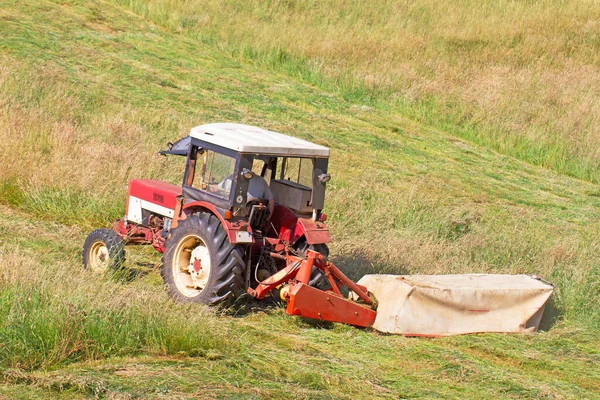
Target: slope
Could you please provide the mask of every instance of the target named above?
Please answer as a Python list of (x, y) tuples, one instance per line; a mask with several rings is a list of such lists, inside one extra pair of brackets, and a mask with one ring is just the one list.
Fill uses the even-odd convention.
[[(3, 2), (0, 13), (0, 199), (12, 208), (2, 208), (2, 300), (1, 363), (7, 396), (14, 396), (29, 385), (28, 393), (107, 396), (192, 397), (200, 390), (209, 397), (253, 396), (356, 397), (441, 396), (478, 398), (485, 394), (519, 397), (597, 397), (596, 371), (588, 367), (597, 361), (599, 314), (598, 189), (590, 183), (569, 178), (468, 143), (376, 104), (357, 104), (282, 73), (275, 73), (230, 57), (215, 45), (205, 44), (153, 24), (108, 2), (45, 1)], [(168, 141), (185, 135), (192, 125), (221, 120), (251, 123), (331, 146), (333, 182), (328, 186), (327, 211), (335, 242), (332, 247), (333, 261), (355, 278), (369, 272), (404, 273), (500, 272), (540, 274), (556, 284), (558, 290), (545, 325), (549, 332), (523, 338), (495, 335), (422, 341), (383, 336), (346, 327), (317, 327), (283, 316), (278, 308), (236, 318), (214, 316), (209, 310), (172, 305), (161, 290), (156, 270), (159, 260), (155, 254), (134, 251), (128, 265), (144, 270), (136, 282), (122, 283), (84, 276), (79, 269), (78, 252), (85, 232), (94, 226), (105, 226), (123, 213), (126, 181), (136, 176), (178, 181), (183, 167), (177, 160), (164, 159), (154, 154)]]
[(294, 1), (282, 0), (188, 0), (184, 2), (171, 0), (114, 0), (129, 9), (175, 31), (208, 43), (217, 44), (231, 54), (274, 70), (284, 71), (343, 95), (346, 99), (372, 103), (401, 111), (414, 119), (443, 127), (454, 134), (532, 163), (598, 183), (598, 151), (600, 103), (598, 60), (600, 7), (596, 1), (516, 2), (509, 0), (433, 0), (364, 2), (355, 0)]

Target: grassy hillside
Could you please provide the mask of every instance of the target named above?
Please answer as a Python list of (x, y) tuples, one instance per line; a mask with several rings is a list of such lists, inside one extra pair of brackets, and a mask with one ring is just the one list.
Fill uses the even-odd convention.
[[(127, 398), (258, 397), (448, 397), (461, 398), (502, 397), (599, 398), (598, 371), (592, 366), (600, 360), (600, 253), (598, 249), (600, 190), (592, 183), (534, 165), (481, 146), (497, 147), (484, 125), (469, 125), (474, 143), (457, 138), (467, 132), (452, 110), (440, 108), (415, 118), (419, 108), (371, 91), (318, 70), (307, 76), (306, 59), (288, 42), (277, 65), (269, 48), (231, 54), (248, 46), (250, 16), (234, 34), (230, 22), (207, 32), (192, 22), (182, 33), (177, 30), (177, 4), (153, 2), (144, 10), (138, 3), (62, 1), (0, 1), (0, 199), (5, 205), (0, 210), (0, 369), (3, 379), (0, 396), (25, 398), (54, 396)], [(82, 274), (78, 253), (86, 232), (123, 214), (127, 180), (137, 177), (180, 181), (182, 163), (155, 155), (166, 142), (186, 135), (191, 126), (214, 121), (233, 121), (259, 125), (327, 145), (333, 149), (326, 210), (335, 240), (331, 251), (334, 262), (356, 279), (368, 272), (407, 273), (507, 272), (539, 274), (558, 285), (544, 326), (549, 331), (527, 336), (483, 335), (435, 340), (405, 339), (342, 326), (320, 327), (284, 315), (277, 307), (237, 317), (219, 316), (202, 307), (185, 307), (169, 302), (160, 286), (158, 254), (132, 249), (127, 266), (141, 270), (139, 278), (130, 283)], [(227, 7), (246, 13), (245, 3), (226, 2)], [(277, 20), (265, 12), (265, 28)], [(203, 12), (225, 12), (207, 4)], [(343, 58), (360, 69), (359, 59)], [(205, 15), (189, 12), (190, 21)], [(568, 163), (586, 159), (578, 153)], [(218, 40), (229, 30), (227, 41)]]
[(599, 181), (600, 100), (598, 64), (600, 60), (600, 5), (594, 1), (549, 1), (537, 2), (450, 0), (385, 1), (328, 0), (316, 2), (312, 0), (230, 1), (116, 0), (132, 10), (189, 37), (220, 46), (233, 55), (273, 69), (300, 76), (303, 80), (337, 92), (350, 101), (375, 103), (404, 113), (419, 121), (440, 126), (454, 134), (518, 158), (587, 180)]

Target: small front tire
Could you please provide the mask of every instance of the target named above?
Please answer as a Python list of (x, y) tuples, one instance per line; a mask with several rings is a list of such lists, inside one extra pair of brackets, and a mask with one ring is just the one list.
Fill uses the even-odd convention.
[(125, 259), (125, 244), (121, 237), (112, 230), (104, 228), (95, 230), (88, 235), (84, 243), (82, 255), (84, 268), (95, 273), (104, 273), (109, 270), (116, 271), (122, 269)]

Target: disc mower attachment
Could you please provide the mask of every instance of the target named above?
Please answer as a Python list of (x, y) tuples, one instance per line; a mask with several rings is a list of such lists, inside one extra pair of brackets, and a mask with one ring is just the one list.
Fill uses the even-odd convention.
[(372, 326), (376, 318), (376, 312), (372, 309), (340, 297), (333, 293), (323, 291), (302, 283), (296, 283), (289, 289), (288, 299), (286, 310), (286, 314), (332, 322), (338, 322), (361, 327), (368, 327)]
[(382, 332), (415, 336), (445, 336), (470, 333), (491, 332), (522, 333), (536, 330), (539, 326), (546, 303), (555, 288), (537, 277), (522, 275), (469, 274), (465, 275), (419, 275), (407, 276), (385, 275), (365, 275), (358, 283), (374, 294), (378, 301), (377, 315), (373, 327)]

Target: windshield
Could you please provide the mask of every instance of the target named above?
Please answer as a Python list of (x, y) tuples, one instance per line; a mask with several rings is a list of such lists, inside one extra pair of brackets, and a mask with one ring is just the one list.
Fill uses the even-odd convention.
[(197, 154), (197, 163), (192, 187), (214, 194), (224, 199), (229, 199), (232, 185), (232, 179), (236, 161), (234, 158), (209, 150), (205, 150)]

